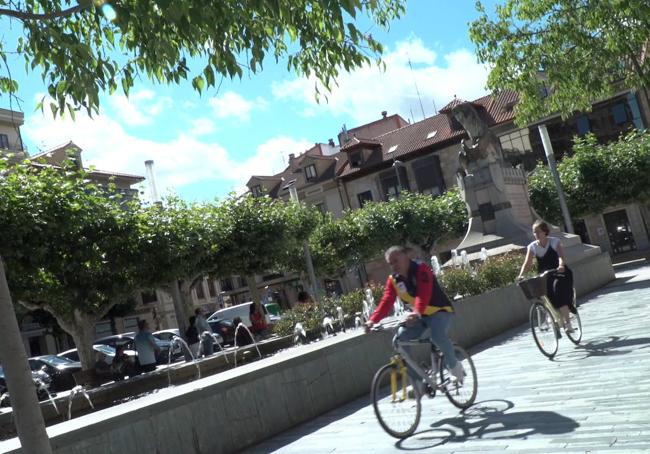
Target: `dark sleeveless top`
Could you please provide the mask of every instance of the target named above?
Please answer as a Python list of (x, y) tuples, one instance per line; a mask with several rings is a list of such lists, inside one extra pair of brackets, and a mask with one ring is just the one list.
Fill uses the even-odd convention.
[(538, 268), (538, 273), (541, 273), (545, 271), (554, 269), (558, 268), (559, 264), (559, 256), (557, 252), (549, 245), (545, 254), (541, 257), (536, 256)]

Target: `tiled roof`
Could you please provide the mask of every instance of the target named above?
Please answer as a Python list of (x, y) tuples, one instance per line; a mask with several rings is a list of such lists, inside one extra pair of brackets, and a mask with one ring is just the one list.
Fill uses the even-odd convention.
[(466, 101), (460, 98), (458, 98), (454, 97), (454, 99), (438, 111), (440, 112), (438, 113), (445, 113), (452, 110), (453, 108), (454, 107), (458, 105), (466, 102)]
[(343, 150), (349, 150), (354, 148), (360, 145), (367, 145), (371, 146), (376, 145), (381, 145), (381, 142), (377, 140), (361, 138), (354, 137), (344, 145), (340, 148)]
[[(447, 114), (441, 113), (374, 138), (374, 140), (380, 142), (382, 146), (383, 162), (388, 161), (454, 138), (459, 138), (465, 135), (464, 130), (453, 130)], [(517, 100), (516, 93), (507, 91), (501, 93), (495, 97), (488, 95), (473, 101), (472, 104), (479, 107), (481, 117), (491, 126), (513, 120), (515, 116), (513, 107)], [(349, 175), (357, 172), (364, 167), (354, 168), (346, 166), (341, 176)], [(461, 103), (457, 98), (444, 108), (451, 108)]]
[(138, 175), (112, 171), (107, 171), (95, 169), (91, 170), (90, 169), (86, 169), (90, 174), (103, 175), (111, 177), (112, 176), (123, 178), (132, 179), (138, 181), (144, 181), (146, 177)]

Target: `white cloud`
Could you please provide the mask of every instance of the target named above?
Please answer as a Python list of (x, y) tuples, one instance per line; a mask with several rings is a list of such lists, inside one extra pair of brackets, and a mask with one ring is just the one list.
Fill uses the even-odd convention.
[(150, 90), (141, 90), (131, 94), (128, 98), (124, 95), (112, 95), (109, 99), (112, 107), (120, 123), (133, 126), (149, 125), (153, 123), (154, 118), (174, 104), (170, 97), (162, 96), (157, 96), (156, 93)]
[[(228, 187), (241, 190), (252, 175), (267, 175), (281, 171), (286, 167), (285, 161), (289, 153), (299, 154), (314, 144), (306, 140), (298, 140), (284, 136), (274, 137), (259, 145), (252, 155), (243, 159), (216, 142), (201, 140), (186, 133), (181, 133), (169, 141), (165, 142), (139, 138), (129, 134), (116, 120), (102, 113), (91, 119), (79, 113), (74, 121), (67, 117), (54, 120), (47, 112), (43, 116), (39, 111), (28, 117), (21, 131), (31, 143), (36, 143), (47, 149), (71, 140), (83, 150), (82, 158), (86, 167), (93, 165), (100, 170), (112, 171), (144, 175), (144, 161), (150, 159), (155, 161), (157, 180), (161, 194), (173, 189), (177, 192), (185, 185), (201, 182), (224, 181)], [(200, 121), (193, 125), (206, 131), (209, 127), (208, 123)], [(204, 194), (205, 200), (225, 194)]]
[[(486, 94), (485, 87), (488, 71), (483, 65), (477, 63), (475, 55), (464, 48), (440, 57), (432, 50), (427, 48), (420, 39), (413, 39), (397, 44), (394, 50), (386, 53), (384, 57), (386, 68), (385, 73), (375, 65), (363, 67), (350, 73), (342, 73), (337, 80), (338, 85), (318, 103), (314, 96), (315, 78), (298, 78), (274, 84), (272, 88), (273, 95), (278, 99), (300, 102), (304, 106), (303, 113), (312, 115), (314, 111), (340, 116), (349, 115), (359, 124), (378, 119), (383, 109), (391, 113), (398, 113), (407, 118), (414, 116), (416, 121), (422, 120), (422, 111), (415, 86), (417, 85), (426, 116), (433, 114), (434, 106), (438, 109), (453, 99), (454, 95), (467, 100), (475, 99)], [(409, 58), (413, 69), (409, 68)]]
[(213, 121), (208, 118), (201, 117), (191, 120), (191, 126), (189, 130), (189, 134), (191, 137), (195, 137), (209, 134), (214, 133), (216, 129)]
[(217, 118), (221, 118), (234, 117), (244, 121), (249, 120), (251, 112), (255, 109), (266, 109), (267, 103), (262, 97), (258, 97), (253, 100), (248, 100), (236, 92), (228, 91), (221, 95), (209, 99), (208, 102), (213, 109), (214, 113)]

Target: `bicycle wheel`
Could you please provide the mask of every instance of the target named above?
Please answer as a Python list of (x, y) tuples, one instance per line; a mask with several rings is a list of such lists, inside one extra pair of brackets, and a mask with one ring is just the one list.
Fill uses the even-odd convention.
[(565, 330), (567, 336), (574, 344), (578, 345), (582, 337), (582, 331), (581, 320), (578, 312), (576, 308), (576, 312), (575, 314), (571, 312), (569, 316), (569, 325), (571, 326), (571, 330)]
[(473, 361), (469, 355), (462, 347), (455, 345), (454, 352), (457, 360), (462, 365), (465, 375), (462, 383), (455, 378), (446, 367), (440, 367), (440, 377), (444, 392), (451, 403), (458, 408), (465, 409), (471, 406), (475, 401), (477, 394), (478, 381), (475, 367)]
[(533, 336), (536, 344), (541, 352), (549, 358), (553, 358), (558, 349), (558, 340), (559, 336), (552, 315), (546, 307), (541, 302), (535, 302), (530, 310), (530, 323)]
[[(417, 387), (413, 387), (408, 374), (402, 374), (394, 364), (387, 364), (379, 369), (373, 379), (371, 387), (371, 397), (375, 414), (381, 426), (389, 435), (401, 439), (410, 436), (418, 426), (421, 414), (421, 396)], [(412, 395), (409, 399), (408, 386), (413, 389)]]

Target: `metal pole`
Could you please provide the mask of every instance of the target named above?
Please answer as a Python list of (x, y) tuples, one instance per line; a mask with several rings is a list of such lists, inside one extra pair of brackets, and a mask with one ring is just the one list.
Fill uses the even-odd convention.
[(403, 191), (403, 187), (401, 178), (399, 170), (399, 167), (403, 164), (399, 161), (394, 160), (393, 166), (395, 169), (398, 182), (399, 189), (399, 193), (398, 196)]
[[(307, 240), (303, 242), (303, 250), (305, 258), (308, 274), (310, 281), (312, 294), (315, 298), (318, 289), (317, 282), (314, 269), (311, 255)], [(289, 188), (290, 197), (293, 202), (299, 203), (298, 194), (295, 185), (291, 185)]]
[(546, 125), (542, 124), (538, 126), (538, 128), (540, 134), (550, 170), (553, 176), (558, 194), (561, 209), (566, 229), (568, 233), (574, 234), (574, 231), (570, 214), (566, 202), (555, 160), (552, 145), (547, 130)]

